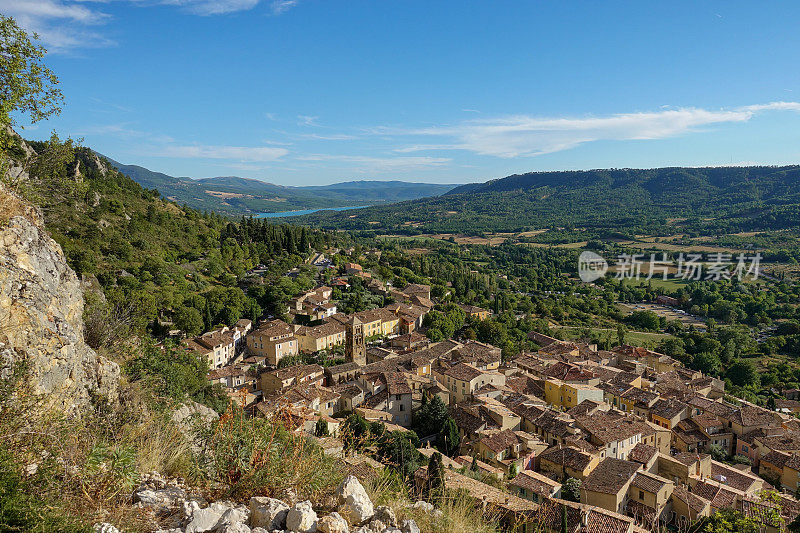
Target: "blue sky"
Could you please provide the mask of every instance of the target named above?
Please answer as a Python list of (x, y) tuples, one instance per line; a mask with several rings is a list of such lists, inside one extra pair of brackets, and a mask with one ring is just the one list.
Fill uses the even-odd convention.
[(60, 77), (67, 104), (61, 117), (24, 129), (26, 138), (44, 138), (54, 129), (63, 136), (82, 137), (85, 144), (117, 160), (174, 175), (197, 177), (240, 175), (288, 185), (319, 184), (356, 179), (391, 179), (454, 183), (480, 181), (533, 170), (704, 165), (800, 163), (800, 2), (781, 2), (623, 2), (307, 0), (0, 0), (0, 13), (14, 16), (27, 28), (37, 31), (51, 52), (48, 62)]

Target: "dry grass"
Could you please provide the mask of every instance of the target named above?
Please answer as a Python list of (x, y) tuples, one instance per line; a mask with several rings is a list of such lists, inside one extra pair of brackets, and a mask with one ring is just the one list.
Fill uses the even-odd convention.
[[(151, 517), (131, 505), (132, 490), (138, 485), (140, 473), (155, 470), (180, 476), (190, 462), (186, 441), (165, 417), (139, 409), (99, 410), (87, 413), (81, 417), (69, 416), (51, 407), (48, 398), (32, 394), (22, 372), (17, 371), (15, 379), (5, 381), (0, 389), (0, 449), (9, 455), (13, 468), (21, 473), (24, 492), (33, 495), (48, 512), (89, 525), (102, 521), (125, 525), (128, 531), (150, 531), (156, 526)], [(36, 464), (35, 474), (25, 470)]]
[(0, 227), (6, 226), (10, 219), (16, 216), (24, 216), (26, 213), (26, 207), (24, 203), (21, 199), (7, 191), (4, 187), (0, 186)]
[(388, 473), (364, 486), (375, 505), (385, 505), (391, 507), (400, 523), (406, 519), (414, 519), (422, 531), (433, 533), (496, 533), (500, 530), (494, 526), (497, 522), (496, 517), (482, 515), (475, 505), (475, 501), (467, 496), (452, 492), (438, 502), (437, 508), (441, 511), (441, 515), (437, 516), (411, 507), (414, 501), (407, 488), (400, 479), (393, 474)]

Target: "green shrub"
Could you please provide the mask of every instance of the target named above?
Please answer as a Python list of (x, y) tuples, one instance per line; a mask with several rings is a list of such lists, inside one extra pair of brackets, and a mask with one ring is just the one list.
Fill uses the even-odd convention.
[(167, 342), (162, 348), (146, 343), (139, 355), (129, 360), (123, 367), (131, 382), (143, 381), (158, 395), (178, 401), (188, 398), (222, 412), (228, 404), (229, 399), (219, 385), (213, 385), (207, 380), (208, 365), (207, 361), (195, 353)]
[(295, 490), (300, 499), (315, 499), (322, 494), (329, 492), (341, 481), (342, 474), (334, 459), (324, 454), (323, 450), (309, 438), (287, 431), (285, 423), (277, 413), (271, 420), (260, 418), (248, 418), (240, 407), (231, 403), (226, 411), (214, 425), (199, 431), (202, 444), (197, 460), (195, 473), (198, 481), (205, 483), (212, 492), (216, 492), (220, 497), (244, 499), (257, 495), (270, 495), (279, 496), (289, 489)]
[(19, 467), (5, 448), (0, 448), (0, 531), (13, 532), (49, 533), (55, 531), (68, 533), (89, 532), (91, 528), (81, 525), (66, 513), (55, 508), (50, 504), (37, 496), (37, 491), (23, 480), (19, 473)]

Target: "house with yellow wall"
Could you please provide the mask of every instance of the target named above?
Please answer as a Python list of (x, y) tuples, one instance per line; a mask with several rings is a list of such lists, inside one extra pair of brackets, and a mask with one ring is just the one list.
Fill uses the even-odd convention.
[(603, 402), (603, 392), (600, 388), (579, 383), (568, 383), (554, 378), (550, 378), (545, 381), (545, 399), (549, 404), (566, 409), (570, 409), (580, 404), (585, 400), (592, 400), (598, 402)]

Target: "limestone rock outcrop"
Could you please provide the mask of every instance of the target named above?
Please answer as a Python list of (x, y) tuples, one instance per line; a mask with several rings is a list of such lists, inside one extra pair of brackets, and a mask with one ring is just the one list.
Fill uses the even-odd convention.
[[(12, 368), (23, 362), (34, 392), (49, 395), (56, 406), (70, 412), (83, 410), (94, 399), (116, 402), (120, 371), (117, 364), (97, 355), (84, 341), (83, 311), (84, 301), (79, 279), (67, 263), (61, 248), (45, 231), (40, 216), (31, 207), (22, 214), (14, 216), (0, 227), (0, 376), (7, 378)], [(0, 195), (13, 196), (0, 185)]]

